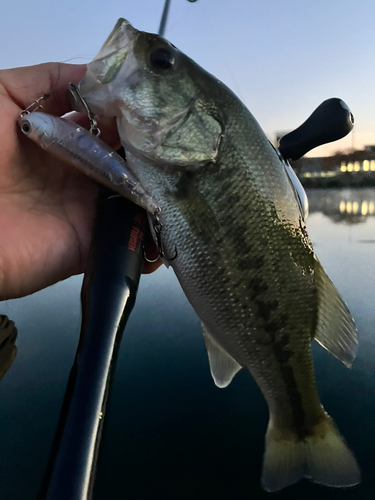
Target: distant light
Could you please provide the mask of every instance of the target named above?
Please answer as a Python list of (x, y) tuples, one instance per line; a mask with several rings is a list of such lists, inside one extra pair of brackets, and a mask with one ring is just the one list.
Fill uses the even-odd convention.
[(367, 171), (365, 172), (369, 171), (369, 166), (370, 162), (368, 160), (364, 160), (363, 163), (363, 171)]
[(354, 164), (354, 171), (356, 172), (360, 171), (360, 166), (359, 161), (356, 161)]
[(345, 172), (347, 171), (347, 167), (345, 162), (343, 162), (342, 161), (341, 166), (340, 168), (341, 172)]
[(349, 162), (347, 165), (347, 170), (348, 172), (352, 172), (353, 170), (353, 163)]
[(340, 213), (345, 213), (346, 209), (346, 205), (345, 201), (342, 200), (340, 203), (339, 208)]
[(357, 214), (359, 209), (359, 204), (357, 202), (353, 202), (352, 208), (353, 214)]
[(369, 209), (368, 211), (370, 215), (373, 215), (375, 210), (375, 206), (374, 202), (371, 201), (369, 204)]
[(347, 202), (346, 205), (346, 212), (349, 214), (351, 214), (352, 210), (352, 204), (351, 202)]
[(363, 201), (361, 207), (361, 214), (363, 215), (367, 215), (368, 211), (368, 205), (367, 201)]

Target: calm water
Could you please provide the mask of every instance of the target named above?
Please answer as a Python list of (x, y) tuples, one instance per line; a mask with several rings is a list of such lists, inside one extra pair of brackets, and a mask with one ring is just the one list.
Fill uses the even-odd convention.
[[(271, 496), (260, 489), (260, 478), (264, 436), (268, 419), (267, 407), (251, 376), (242, 370), (227, 389), (218, 389), (212, 381), (198, 319), (185, 299), (171, 270), (162, 269), (153, 275), (142, 277), (136, 307), (131, 317), (121, 346), (114, 385), (110, 399), (98, 469), (95, 500), (181, 500), (202, 499), (229, 500), (265, 499)], [(353, 369), (349, 370), (318, 346), (314, 344), (314, 356), (319, 392), (325, 408), (334, 418), (356, 456), (363, 472), (363, 484), (351, 490), (339, 491), (317, 486), (305, 480), (274, 497), (281, 500), (298, 499), (325, 499), (366, 500), (374, 496), (375, 487), (375, 190), (314, 190), (309, 192), (310, 212), (307, 225), (318, 256), (349, 306), (358, 326), (360, 347)], [(35, 498), (43, 476), (78, 338), (80, 318), (79, 298), (81, 277), (76, 277), (27, 298), (2, 303), (0, 311), (15, 321), (19, 331), (17, 341), (18, 353), (13, 365), (0, 383), (0, 500), (31, 500)]]

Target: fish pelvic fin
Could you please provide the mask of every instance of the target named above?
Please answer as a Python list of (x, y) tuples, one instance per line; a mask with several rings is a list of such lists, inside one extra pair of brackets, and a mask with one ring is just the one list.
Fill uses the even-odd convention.
[(202, 326), (203, 334), (208, 354), (211, 373), (216, 386), (223, 388), (228, 386), (238, 371), (242, 368), (237, 361), (235, 361), (219, 343), (215, 339), (202, 321)]
[(356, 486), (361, 480), (361, 474), (354, 456), (347, 446), (332, 420), (328, 415), (324, 413), (324, 418), (312, 428), (312, 433), (302, 440), (290, 429), (277, 429), (270, 420), (266, 435), (265, 452), (261, 482), (264, 489), (269, 492), (275, 492), (295, 483), (300, 479), (305, 477), (316, 483), (337, 488)]
[(316, 259), (315, 264), (315, 277), (318, 294), (318, 318), (315, 336), (314, 337), (317, 342), (350, 369), (356, 356), (358, 348), (357, 329), (350, 312), (336, 288), (325, 272), (320, 262)]

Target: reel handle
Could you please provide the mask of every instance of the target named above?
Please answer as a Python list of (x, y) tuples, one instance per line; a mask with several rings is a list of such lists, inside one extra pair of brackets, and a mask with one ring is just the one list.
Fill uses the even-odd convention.
[(285, 160), (297, 160), (315, 147), (343, 138), (353, 129), (354, 123), (354, 117), (349, 108), (344, 101), (338, 98), (331, 98), (320, 104), (304, 123), (299, 127), (293, 131), (287, 134), (280, 139), (279, 151)]

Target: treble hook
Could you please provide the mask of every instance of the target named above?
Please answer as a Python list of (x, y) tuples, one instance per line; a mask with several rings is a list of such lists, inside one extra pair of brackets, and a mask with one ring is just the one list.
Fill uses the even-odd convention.
[(176, 245), (175, 248), (175, 253), (173, 257), (167, 257), (164, 251), (164, 248), (161, 236), (163, 226), (160, 221), (159, 216), (161, 211), (160, 208), (153, 214), (154, 220), (153, 228), (155, 232), (157, 241), (157, 247), (159, 252), (159, 256), (155, 259), (151, 260), (147, 258), (146, 254), (144, 252), (144, 257), (146, 261), (150, 263), (154, 263), (161, 258), (167, 261), (172, 261), (176, 259), (178, 254)]
[[(43, 108), (43, 106), (40, 102), (50, 97), (51, 93), (45, 93), (44, 95), (38, 98), (33, 102), (26, 108), (22, 111), (20, 116), (22, 117), (26, 116), (26, 115), (36, 111), (41, 108)], [(35, 107), (34, 108), (34, 109), (31, 108)]]
[(87, 103), (81, 94), (79, 88), (75, 85), (71, 83), (69, 83), (69, 89), (74, 98), (78, 97), (82, 104), (85, 110), (90, 123), (90, 133), (94, 134), (97, 137), (99, 137), (101, 132), (97, 125), (97, 122), (96, 117), (91, 111)]

